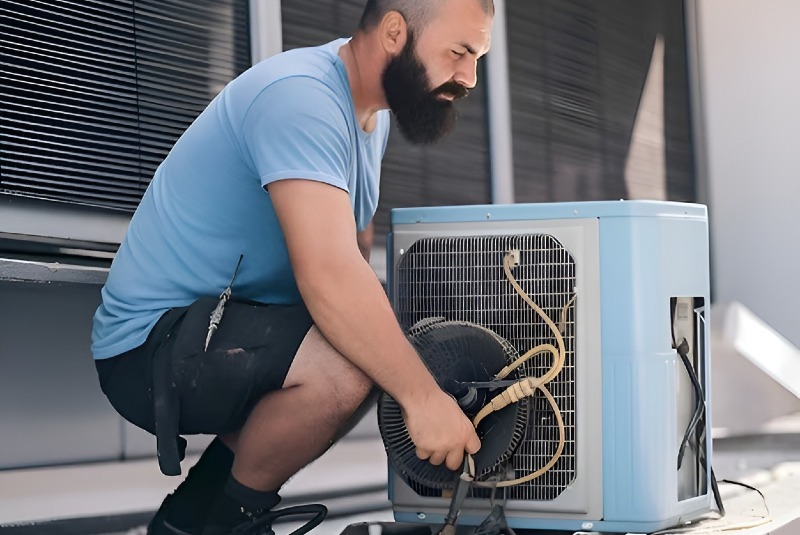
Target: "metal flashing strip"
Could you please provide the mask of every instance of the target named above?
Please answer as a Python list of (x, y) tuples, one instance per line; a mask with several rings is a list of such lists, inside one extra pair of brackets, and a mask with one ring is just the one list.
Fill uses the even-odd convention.
[(9, 282), (52, 283), (57, 282), (83, 284), (105, 284), (109, 269), (97, 267), (43, 262), (0, 258), (0, 281)]
[(124, 238), (131, 216), (128, 212), (62, 202), (28, 198), (21, 196), (0, 193), (0, 233), (6, 236), (15, 236), (19, 239), (46, 239), (64, 242), (95, 243), (106, 247), (110, 245), (116, 248)]

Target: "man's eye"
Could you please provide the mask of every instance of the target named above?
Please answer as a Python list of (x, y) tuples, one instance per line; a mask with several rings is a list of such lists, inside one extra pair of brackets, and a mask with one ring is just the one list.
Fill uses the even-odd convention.
[(462, 51), (462, 52), (454, 50), (452, 50), (452, 53), (456, 56), (460, 58), (461, 57), (465, 55), (465, 52)]

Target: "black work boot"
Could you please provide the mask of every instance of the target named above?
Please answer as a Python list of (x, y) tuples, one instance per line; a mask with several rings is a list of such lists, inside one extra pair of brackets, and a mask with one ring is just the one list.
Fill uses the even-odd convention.
[(264, 534), (273, 535), (271, 525), (273, 517), (267, 516), (270, 512), (280, 501), (280, 497), (277, 491), (269, 492), (254, 490), (241, 484), (231, 475), (227, 480), (224, 491), (220, 493), (205, 520), (205, 527), (201, 535), (227, 535), (233, 533), (260, 535)]
[(164, 500), (156, 513), (147, 526), (147, 535), (201, 535), (203, 527), (202, 522), (194, 526), (185, 526), (179, 527), (172, 524), (169, 517), (171, 506), (174, 502), (174, 494), (169, 494)]
[(147, 535), (201, 535), (207, 514), (223, 489), (229, 476), (234, 457), (232, 453), (217, 437), (207, 448), (199, 460), (189, 471), (186, 477), (173, 493), (166, 497), (147, 527)]
[(201, 535), (275, 535), (272, 529), (272, 521), (274, 518), (269, 511), (264, 513), (258, 512), (247, 512), (242, 510), (235, 523), (226, 525), (215, 525), (210, 523), (205, 528)]
[(291, 535), (301, 535), (307, 533), (320, 524), (327, 514), (327, 508), (319, 503), (310, 505), (289, 507), (281, 509), (252, 513), (241, 511), (240, 523), (233, 527), (207, 525), (201, 535), (276, 535), (271, 526), (276, 520), (283, 517), (300, 516), (306, 517), (314, 515), (306, 524), (293, 531)]

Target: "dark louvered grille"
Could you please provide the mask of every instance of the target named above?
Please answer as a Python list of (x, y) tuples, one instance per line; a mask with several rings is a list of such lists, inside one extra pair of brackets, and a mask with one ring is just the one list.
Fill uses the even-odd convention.
[(0, 194), (12, 194), (133, 211), (156, 169), (178, 137), (226, 83), (249, 66), (248, 4), (246, 0), (204, 1), (109, 0), (105, 1), (79, 0), (67, 1), (5, 0), (0, 8), (0, 38), (2, 79), (0, 83), (0, 142)]
[(665, 198), (678, 201), (695, 201), (685, 32), (683, 0), (644, 2), (633, 0), (510, 0), (506, 2), (516, 202), (578, 201), (627, 198), (635, 196), (626, 177), (626, 165), (632, 146), (639, 144), (650, 146), (655, 142), (634, 129), (638, 115), (653, 113), (643, 101), (643, 94), (657, 40), (662, 38), (664, 45), (663, 65), (658, 65), (663, 76), (662, 103), (663, 151), (653, 151), (657, 158), (649, 157), (640, 162), (649, 177), (663, 177), (666, 181)]
[(97, 3), (6, 1), (0, 12), (3, 54), (0, 105), (4, 118), (0, 129), (2, 168), (1, 191), (39, 197), (102, 204), (137, 203), (139, 195), (138, 136), (135, 67), (135, 41), (132, 11), (129, 2), (109, 2), (99, 7)]

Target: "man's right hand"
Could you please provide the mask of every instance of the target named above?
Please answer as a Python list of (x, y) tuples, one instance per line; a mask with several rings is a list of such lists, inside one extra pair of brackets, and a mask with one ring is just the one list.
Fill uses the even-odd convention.
[(473, 454), (479, 450), (481, 444), (474, 427), (453, 398), (437, 387), (426, 397), (415, 399), (403, 407), (403, 416), (411, 439), (416, 447), (416, 453), (418, 457), (435, 465), (445, 464), (450, 470), (458, 470), (462, 465), (465, 452)]

